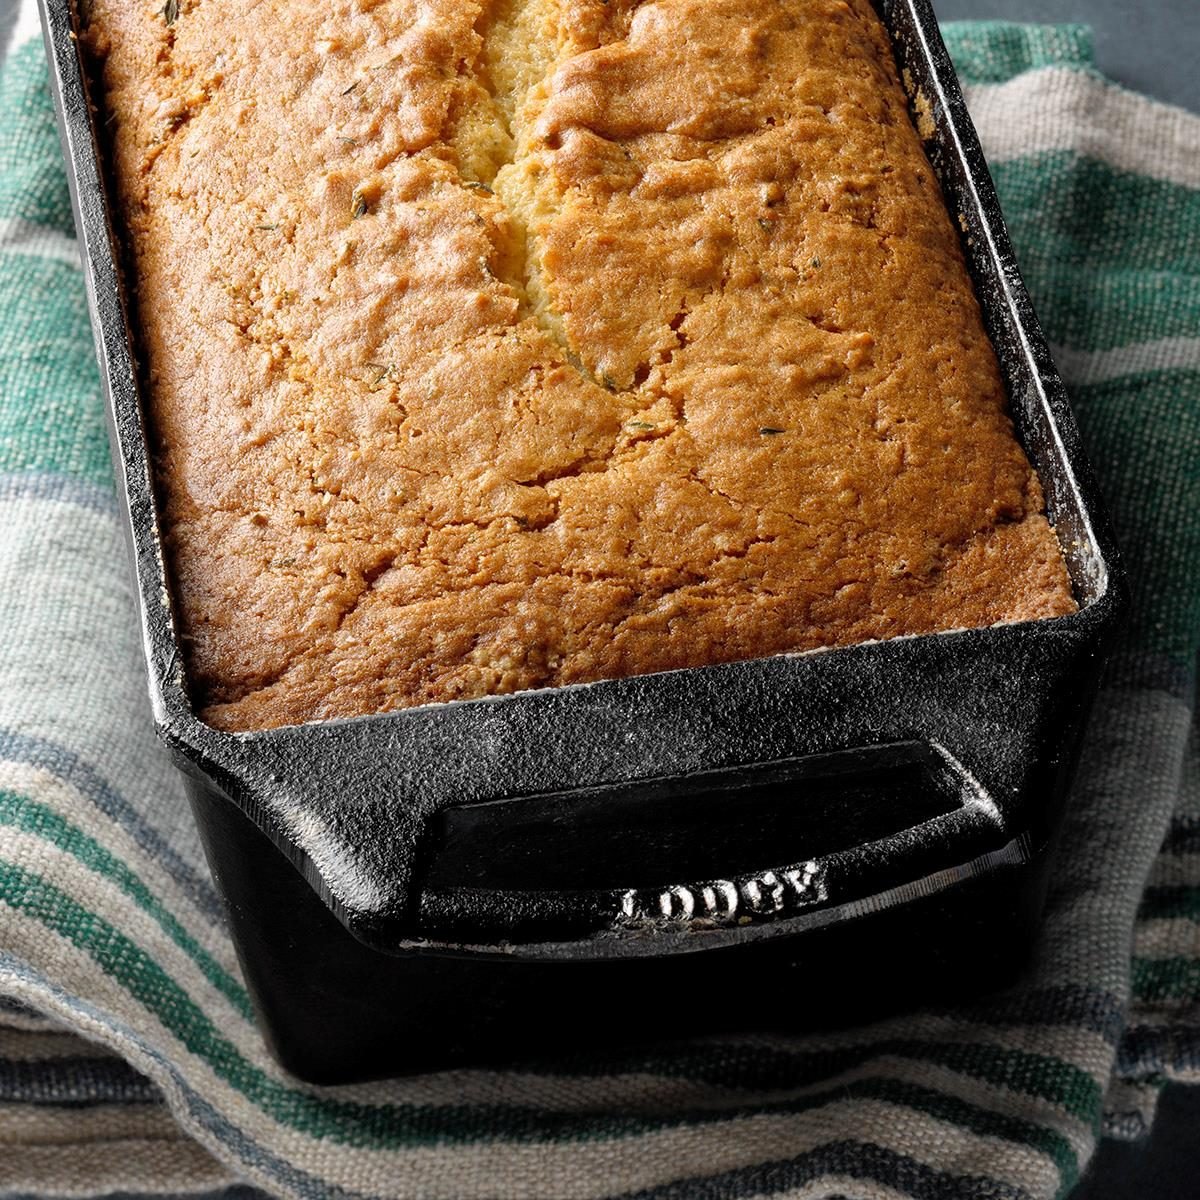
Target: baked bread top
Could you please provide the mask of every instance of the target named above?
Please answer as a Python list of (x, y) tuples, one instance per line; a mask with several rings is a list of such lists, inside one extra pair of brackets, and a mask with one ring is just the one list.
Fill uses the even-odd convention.
[(1000, 378), (954, 230), (909, 114), (885, 32), (867, 0), (395, 0), (344, 2), (173, 0), (160, 10), (127, 0), (92, 0), (84, 40), (101, 71), (153, 429), (163, 518), (193, 696), (203, 718), (222, 729), (251, 729), (895, 636), (1065, 614), (1076, 606), (1037, 480), (1013, 435)]

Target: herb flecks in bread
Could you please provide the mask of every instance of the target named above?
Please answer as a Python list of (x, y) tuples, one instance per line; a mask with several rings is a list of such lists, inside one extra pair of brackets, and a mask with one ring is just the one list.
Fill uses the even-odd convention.
[(535, 0), (318, 3), (266, 0), (251, 13), (224, 0), (171, 5), (169, 18), (121, 0), (92, 0), (85, 42), (101, 59), (173, 573), (195, 699), (206, 720), (224, 728), (253, 728), (1072, 611), (1069, 583), (1035, 476), (1012, 434), (1003, 391), (953, 228), (909, 115), (885, 34), (867, 0)]

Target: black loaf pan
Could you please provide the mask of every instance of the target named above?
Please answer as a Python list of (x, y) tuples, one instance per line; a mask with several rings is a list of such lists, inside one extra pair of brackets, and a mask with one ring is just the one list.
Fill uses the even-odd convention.
[(182, 769), (267, 1042), (282, 1063), (307, 1080), (330, 1082), (725, 1028), (788, 1027), (967, 992), (1010, 976), (1035, 932), (1050, 848), (1107, 639), (1123, 605), (1124, 583), (1067, 402), (1020, 278), (976, 136), (927, 0), (883, 0), (879, 5), (909, 90), (934, 122), (926, 147), (964, 236), (964, 248), (1007, 383), (1017, 432), (1038, 471), (1068, 564), (1080, 611), (1062, 618), (852, 646), (245, 734), (215, 732), (189, 708), (154, 502), (145, 429), (102, 164), (68, 0), (41, 0), (43, 21), (132, 553), (155, 723)]

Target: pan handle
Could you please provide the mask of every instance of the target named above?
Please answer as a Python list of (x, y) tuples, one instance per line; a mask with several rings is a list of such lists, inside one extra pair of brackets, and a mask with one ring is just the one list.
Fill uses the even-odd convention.
[(414, 923), (416, 936), (406, 946), (527, 958), (577, 960), (654, 957), (778, 937), (863, 916), (930, 896), (981, 874), (1022, 865), (1031, 859), (1030, 837), (1007, 828), (991, 798), (977, 785), (964, 793), (959, 808), (879, 839), (817, 857), (719, 878), (679, 881), (651, 887), (522, 890), (476, 887), (429, 887), (420, 892)]

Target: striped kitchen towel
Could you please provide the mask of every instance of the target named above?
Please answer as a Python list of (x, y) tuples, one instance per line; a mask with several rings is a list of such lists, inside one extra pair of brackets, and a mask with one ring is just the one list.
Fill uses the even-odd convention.
[(1200, 791), (1193, 723), (1200, 592), (1200, 119), (1119, 90), (1093, 70), (1086, 30), (990, 24), (947, 30), (994, 171), (1023, 268), (1066, 377), (1129, 562), (1136, 608), (1090, 726), (1034, 971), (1021, 987), (969, 1007), (935, 1009), (832, 1035), (728, 1037), (604, 1057), (581, 1046), (573, 1061), (504, 1072), (469, 1070), (331, 1090), (305, 1086), (283, 1074), (263, 1050), (176, 777), (153, 743), (125, 556), (116, 520), (99, 391), (43, 55), (22, 11), (14, 48), (0, 71), (0, 1045), (0, 1196), (133, 1194), (250, 1195), (247, 1182), (281, 1196), (449, 1198), (548, 1197), (1051, 1197), (1068, 1193), (1103, 1133), (1131, 1137), (1146, 1130), (1160, 1084), (1200, 1073)]

